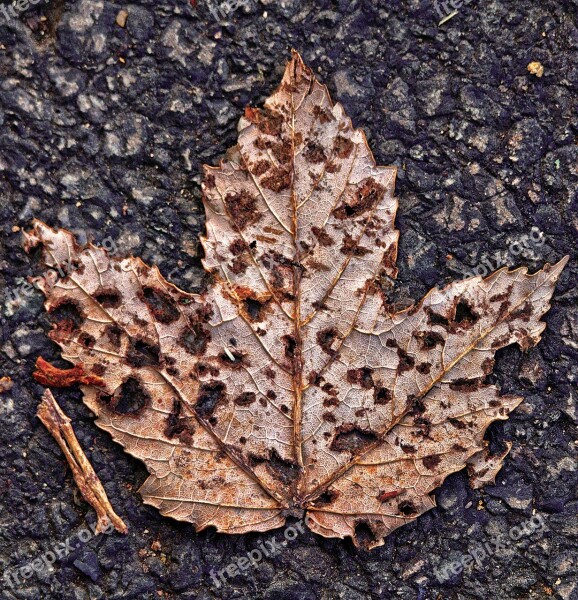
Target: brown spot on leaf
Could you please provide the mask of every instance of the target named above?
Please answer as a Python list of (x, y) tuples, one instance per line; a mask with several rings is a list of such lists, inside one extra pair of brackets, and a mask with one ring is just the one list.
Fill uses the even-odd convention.
[(245, 312), (249, 319), (253, 322), (262, 322), (265, 318), (266, 309), (270, 301), (271, 300), (262, 301), (251, 297), (247, 297), (244, 301), (244, 308)]
[(323, 229), (316, 226), (311, 227), (311, 231), (318, 241), (321, 246), (328, 247), (332, 246), (335, 242), (333, 238)]
[(398, 348), (398, 351), (397, 351), (399, 359), (397, 370), (398, 374), (410, 370), (414, 367), (415, 363), (415, 359), (401, 348)]
[(376, 542), (376, 537), (373, 531), (370, 526), (369, 522), (364, 520), (356, 523), (354, 531), (354, 535), (355, 539), (360, 546), (367, 548)]
[(245, 407), (253, 404), (256, 400), (256, 394), (253, 392), (244, 392), (235, 398), (233, 401), (236, 405)]
[(328, 110), (317, 105), (313, 109), (313, 115), (321, 124), (325, 124), (334, 120), (333, 114)]
[(348, 158), (352, 151), (354, 146), (353, 142), (350, 139), (340, 135), (335, 138), (334, 144), (333, 151), (339, 158), (344, 159)]
[[(428, 323), (431, 325), (438, 325), (448, 329), (449, 326), (449, 321), (446, 317), (435, 312), (427, 305), (424, 310), (428, 316)], [(416, 305), (416, 308), (419, 308), (419, 305)]]
[(236, 370), (241, 368), (245, 366), (251, 366), (247, 356), (236, 350), (230, 350), (227, 352), (223, 351), (217, 357), (220, 363), (223, 365)]
[(257, 177), (259, 177), (262, 175), (270, 168), (271, 164), (269, 161), (263, 159), (258, 161), (253, 165), (252, 166), (252, 170), (253, 174)]
[(523, 305), (515, 310), (511, 314), (511, 319), (520, 319), (525, 322), (529, 321), (532, 314), (532, 304), (530, 301), (526, 301)]
[(417, 452), (417, 448), (411, 444), (409, 444), (401, 442), (400, 446), (403, 452), (407, 454), (413, 454)]
[(162, 291), (151, 287), (144, 287), (142, 293), (142, 299), (149, 309), (155, 319), (162, 324), (170, 324), (178, 320), (180, 316), (180, 312), (175, 301), (169, 295)]
[(178, 343), (189, 352), (194, 355), (199, 356), (203, 355), (206, 351), (207, 345), (211, 339), (211, 335), (208, 329), (199, 323), (193, 322), (187, 325), (182, 331), (181, 335), (178, 339)]
[(484, 374), (485, 375), (487, 375), (491, 373), (493, 369), (494, 363), (495, 362), (493, 358), (489, 357), (482, 362), (481, 367)]
[(280, 168), (273, 168), (267, 177), (261, 179), (261, 185), (266, 188), (278, 193), (286, 189), (291, 185), (292, 177), (291, 171)]
[(336, 406), (340, 403), (336, 396), (328, 396), (330, 397), (325, 397), (323, 401), (323, 406), (327, 408)]
[(97, 363), (93, 365), (91, 370), (93, 374), (99, 377), (101, 377), (106, 372), (106, 368), (104, 364), (98, 363)]
[(332, 413), (328, 412), (324, 412), (322, 415), (322, 419), (327, 422), (331, 423), (335, 423), (337, 420), (335, 416)]
[(312, 140), (307, 143), (306, 148), (304, 152), (304, 156), (309, 162), (314, 163), (318, 163), (323, 162), (326, 158), (323, 148), (320, 144)]
[(391, 243), (385, 252), (382, 261), (382, 266), (387, 270), (392, 272), (397, 273), (396, 265), (397, 253), (397, 243)]
[(454, 427), (458, 429), (464, 429), (467, 427), (465, 423), (459, 419), (450, 417), (451, 418), (448, 418), (449, 423)]
[(81, 332), (79, 336), (78, 337), (78, 341), (83, 347), (88, 349), (93, 348), (96, 342), (95, 337), (85, 332)]
[(417, 331), (419, 332), (414, 332), (413, 336), (419, 341), (420, 349), (425, 350), (430, 350), (434, 348), (438, 345), (443, 347), (445, 343), (445, 339), (440, 333), (432, 331)]
[(250, 464), (253, 468), (258, 465), (264, 463), (267, 469), (271, 475), (280, 481), (285, 485), (292, 485), (299, 475), (299, 469), (298, 465), (290, 461), (283, 459), (274, 448), (269, 451), (269, 455), (267, 458), (253, 454), (249, 456), (249, 460)]
[(326, 506), (331, 504), (336, 501), (340, 494), (339, 490), (326, 490), (316, 498), (314, 502), (316, 506)]
[(120, 348), (122, 331), (118, 326), (113, 324), (114, 325), (108, 325), (105, 329), (105, 337), (109, 342), (115, 351)]
[(440, 464), (441, 460), (440, 456), (433, 454), (435, 455), (431, 455), (423, 457), (422, 460), (423, 465), (429, 470), (433, 470)]
[(336, 351), (331, 348), (332, 345), (338, 336), (338, 330), (333, 327), (329, 327), (331, 328), (326, 328), (317, 332), (316, 338), (318, 343), (322, 350), (331, 356), (335, 356)]
[(215, 188), (215, 178), (213, 174), (207, 174), (204, 180), (204, 184), (206, 188), (210, 190)]
[(230, 263), (229, 268), (230, 271), (235, 274), (238, 275), (245, 273), (248, 267), (249, 267), (249, 263), (247, 259), (242, 256), (237, 257)]
[(400, 495), (402, 492), (398, 490), (394, 490), (396, 491), (392, 491), (386, 492), (387, 491), (382, 491), (381, 490), (376, 499), (380, 502), (384, 502), (388, 500), (396, 497)]
[(253, 124), (263, 133), (270, 136), (277, 137), (281, 135), (283, 122), (283, 116), (279, 113), (266, 108), (262, 110), (257, 108), (247, 107), (245, 109), (245, 118)]
[(348, 234), (345, 234), (343, 238), (342, 245), (340, 249), (340, 252), (346, 255), (350, 255), (358, 257), (362, 257), (371, 252), (368, 248), (366, 248), (359, 246), (358, 241), (353, 238)]
[(297, 347), (297, 343), (293, 335), (284, 335), (281, 339), (284, 345), (284, 354), (288, 359), (292, 360), (296, 358)]
[(431, 363), (419, 363), (416, 368), (417, 371), (421, 374), (422, 374), (426, 375), (430, 373), (431, 369)]
[(202, 378), (208, 375), (210, 375), (214, 377), (218, 376), (220, 372), (218, 368), (208, 363), (198, 362), (193, 371), (196, 373), (197, 378)]
[(373, 208), (381, 199), (385, 192), (385, 188), (374, 180), (373, 178), (369, 178), (353, 196), (352, 198), (347, 199), (332, 212), (336, 218), (343, 220), (353, 218)]
[(373, 379), (372, 377), (373, 369), (366, 367), (361, 368), (347, 370), (347, 381), (358, 385), (364, 389), (371, 389), (374, 385)]
[(182, 417), (182, 401), (175, 399), (173, 401), (173, 407), (171, 412), (166, 419), (166, 424), (164, 432), (165, 436), (170, 439), (177, 437), (179, 441), (185, 444), (192, 444), (192, 440), (195, 429), (193, 417)]
[(507, 299), (511, 290), (511, 286), (509, 286), (508, 290), (501, 293), (496, 294), (492, 295), (489, 299), (490, 302), (500, 302)]
[(240, 191), (228, 193), (224, 198), (224, 202), (236, 226), (241, 230), (245, 229), (249, 225), (254, 223), (261, 219), (262, 215), (257, 208), (257, 198), (244, 189)]
[(270, 471), (275, 476), (285, 485), (290, 485), (299, 477), (299, 469), (298, 465), (288, 460), (282, 459), (276, 450), (272, 448), (267, 466)]
[[(292, 156), (292, 143), (288, 140), (284, 140), (280, 143), (271, 145), (272, 153), (277, 160), (279, 164), (284, 165), (290, 163)], [(296, 133), (295, 138), (295, 145), (298, 146), (299, 145), (297, 137), (298, 137)]]
[(461, 392), (472, 392), (478, 390), (482, 385), (480, 379), (473, 379), (459, 378), (449, 383), (450, 389)]
[(248, 251), (248, 247), (245, 241), (240, 238), (236, 238), (229, 246), (229, 250), (234, 256), (238, 256), (242, 254), (247, 251)]
[(456, 306), (454, 321), (460, 325), (463, 329), (468, 329), (476, 323), (479, 319), (479, 314), (475, 312), (468, 302), (464, 300), (460, 300)]

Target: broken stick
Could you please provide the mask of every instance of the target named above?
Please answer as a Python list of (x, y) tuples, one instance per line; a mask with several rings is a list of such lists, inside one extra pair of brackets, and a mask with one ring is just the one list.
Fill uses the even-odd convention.
[(75, 480), (84, 498), (96, 511), (98, 519), (96, 533), (103, 533), (107, 528), (110, 521), (118, 532), (127, 534), (128, 530), (127, 526), (115, 512), (110, 503), (103, 487), (91, 464), (80, 446), (72, 427), (70, 418), (63, 412), (48, 388), (44, 393), (36, 414), (57, 442), (64, 454), (71, 468)]

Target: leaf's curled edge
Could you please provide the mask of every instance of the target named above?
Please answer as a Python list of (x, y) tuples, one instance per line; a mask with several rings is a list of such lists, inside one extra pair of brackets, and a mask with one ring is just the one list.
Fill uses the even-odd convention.
[(380, 281), (394, 278), (398, 233), (395, 229), (394, 168), (376, 166), (366, 141), (295, 53), (279, 88), (262, 110), (248, 109), (240, 125), (239, 143), (228, 162), (206, 170), (202, 196), (207, 214), (204, 267), (212, 274), (212, 286), (202, 296), (183, 292), (137, 258), (116, 259), (95, 246), (79, 247), (71, 234), (36, 221), (24, 238), (27, 249), (42, 244), (45, 265), (67, 271), (64, 279), (47, 278), (38, 282), (56, 324), (50, 335), (79, 374), (86, 404), (97, 414), (97, 424), (146, 465), (151, 475), (140, 490), (145, 501), (171, 517), (230, 533), (268, 530), (282, 525), (286, 515), (305, 514), (312, 530), (327, 537), (351, 537), (356, 545), (369, 548), (381, 545), (389, 532), (434, 506), (431, 493), (449, 474), (470, 465), (474, 482), (489, 481), (504, 457), (486, 457), (483, 433), (492, 421), (505, 418), (522, 399), (503, 395), (485, 382), (497, 350), (515, 342), (525, 349), (539, 342), (554, 285), (567, 259), (529, 276), (526, 269), (501, 270), (482, 280), (479, 276), (432, 291), (416, 306), (391, 314)]

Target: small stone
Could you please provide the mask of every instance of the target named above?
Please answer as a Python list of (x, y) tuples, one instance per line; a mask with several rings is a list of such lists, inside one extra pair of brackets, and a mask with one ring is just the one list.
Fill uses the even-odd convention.
[(544, 73), (544, 69), (543, 65), (539, 62), (538, 61), (534, 61), (530, 63), (529, 63), (527, 68), (530, 73), (538, 77), (542, 77)]
[(10, 377), (6, 376), (0, 378), (0, 393), (4, 393), (8, 391), (13, 388), (13, 383)]
[(116, 24), (120, 27), (125, 28), (129, 12), (125, 9), (121, 9), (118, 13), (116, 17)]
[(97, 556), (92, 550), (87, 550), (82, 557), (77, 559), (73, 563), (75, 567), (94, 582), (98, 581), (101, 574), (101, 572)]

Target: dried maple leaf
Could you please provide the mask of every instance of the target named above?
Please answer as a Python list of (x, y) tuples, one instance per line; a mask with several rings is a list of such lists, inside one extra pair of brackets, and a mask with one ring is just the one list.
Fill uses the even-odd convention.
[[(206, 215), (205, 268), (212, 275), (210, 289), (201, 296), (182, 292), (137, 258), (116, 259), (94, 246), (79, 248), (71, 234), (36, 221), (26, 240), (27, 248), (42, 244), (45, 263), (53, 267), (75, 261), (75, 268), (63, 281), (40, 280), (56, 324), (51, 334), (84, 382), (93, 375), (103, 383), (83, 387), (85, 403), (98, 415), (97, 424), (146, 464), (151, 475), (140, 490), (146, 502), (177, 519), (193, 522), (198, 531), (210, 525), (229, 533), (266, 530), (281, 526), (287, 515), (306, 515), (311, 530), (328, 537), (351, 536), (356, 546), (377, 547), (387, 534), (435, 505), (430, 494), (449, 474), (470, 465), (474, 482), (497, 471), (500, 458), (486, 456), (483, 435), (491, 421), (505, 419), (522, 398), (500, 395), (496, 387), (482, 383), (493, 367), (495, 351), (515, 342), (525, 350), (539, 341), (554, 284), (566, 261), (528, 276), (526, 269), (500, 270), (485, 279), (476, 277), (433, 290), (417, 305), (394, 314), (375, 281), (395, 277), (398, 233), (393, 226), (397, 204), (393, 196), (396, 168), (376, 166), (365, 138), (295, 53), (278, 88), (261, 109), (248, 109), (240, 123), (238, 144), (218, 168), (207, 167), (203, 186)], [(39, 377), (70, 383), (70, 376), (45, 367)]]

